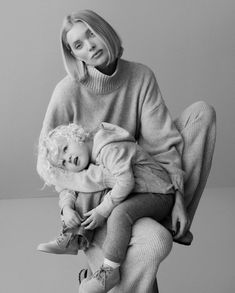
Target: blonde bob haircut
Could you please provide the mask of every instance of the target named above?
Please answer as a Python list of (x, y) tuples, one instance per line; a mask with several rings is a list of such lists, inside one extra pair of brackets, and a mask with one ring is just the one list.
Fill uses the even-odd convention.
[(85, 81), (88, 75), (87, 71), (87, 67), (85, 62), (77, 60), (73, 55), (70, 47), (67, 41), (67, 34), (71, 29), (76, 22), (84, 22), (95, 35), (102, 40), (107, 48), (109, 55), (108, 65), (115, 61), (116, 59), (120, 58), (123, 52), (122, 43), (120, 38), (116, 32), (109, 23), (104, 20), (101, 16), (90, 10), (83, 10), (76, 13), (69, 14), (64, 20), (61, 31), (61, 37), (62, 53), (64, 65), (67, 72), (71, 77), (80, 81)]

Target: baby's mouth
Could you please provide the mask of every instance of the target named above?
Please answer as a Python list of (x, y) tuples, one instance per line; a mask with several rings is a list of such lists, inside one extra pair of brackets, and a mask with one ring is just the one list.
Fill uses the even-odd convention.
[(77, 167), (78, 160), (78, 157), (75, 157), (74, 159), (74, 163)]

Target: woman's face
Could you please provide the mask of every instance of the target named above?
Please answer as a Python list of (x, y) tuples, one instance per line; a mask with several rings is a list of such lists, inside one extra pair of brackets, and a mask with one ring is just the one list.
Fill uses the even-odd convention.
[(108, 63), (109, 57), (108, 51), (103, 41), (94, 34), (85, 23), (81, 22), (76, 22), (67, 34), (67, 41), (71, 49), (73, 54), (78, 61), (84, 61), (88, 65), (99, 68), (105, 67)]

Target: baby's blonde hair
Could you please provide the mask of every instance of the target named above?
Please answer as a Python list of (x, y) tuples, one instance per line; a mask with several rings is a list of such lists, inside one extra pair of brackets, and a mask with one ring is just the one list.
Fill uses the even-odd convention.
[(55, 185), (56, 179), (61, 172), (65, 177), (68, 171), (64, 169), (55, 162), (59, 152), (59, 148), (55, 138), (64, 138), (68, 141), (74, 141), (78, 143), (83, 143), (88, 140), (92, 136), (91, 132), (87, 131), (83, 126), (75, 124), (76, 123), (70, 123), (72, 124), (58, 126), (54, 129), (53, 129), (46, 135), (41, 138), (39, 142), (38, 151), (39, 163), (37, 167), (37, 170), (40, 176), (44, 181), (46, 185)]

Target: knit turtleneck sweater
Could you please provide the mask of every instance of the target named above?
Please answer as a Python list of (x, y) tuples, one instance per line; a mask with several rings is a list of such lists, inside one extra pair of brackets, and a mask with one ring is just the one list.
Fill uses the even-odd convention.
[(89, 89), (98, 95), (104, 95), (114, 91), (118, 89), (125, 81), (126, 76), (125, 72), (126, 70), (125, 66), (128, 65), (121, 61), (119, 61), (116, 68), (115, 72), (111, 75), (105, 75), (95, 68), (90, 66), (87, 67), (88, 71), (88, 77), (86, 81), (82, 82), (82, 85)]
[(107, 122), (121, 126), (130, 132), (142, 147), (152, 155), (167, 170), (171, 177), (174, 187), (183, 193), (183, 172), (181, 166), (181, 158), (176, 149), (182, 148), (182, 138), (173, 123), (170, 115), (161, 96), (160, 91), (153, 72), (147, 67), (141, 64), (127, 61), (121, 59), (118, 63), (117, 67), (114, 73), (110, 76), (104, 74), (92, 67), (88, 67), (88, 77), (86, 81), (80, 82), (72, 79), (71, 77), (67, 76), (56, 86), (48, 107), (43, 124), (41, 135), (61, 124), (75, 123), (80, 124), (91, 130), (94, 129), (103, 122)]

